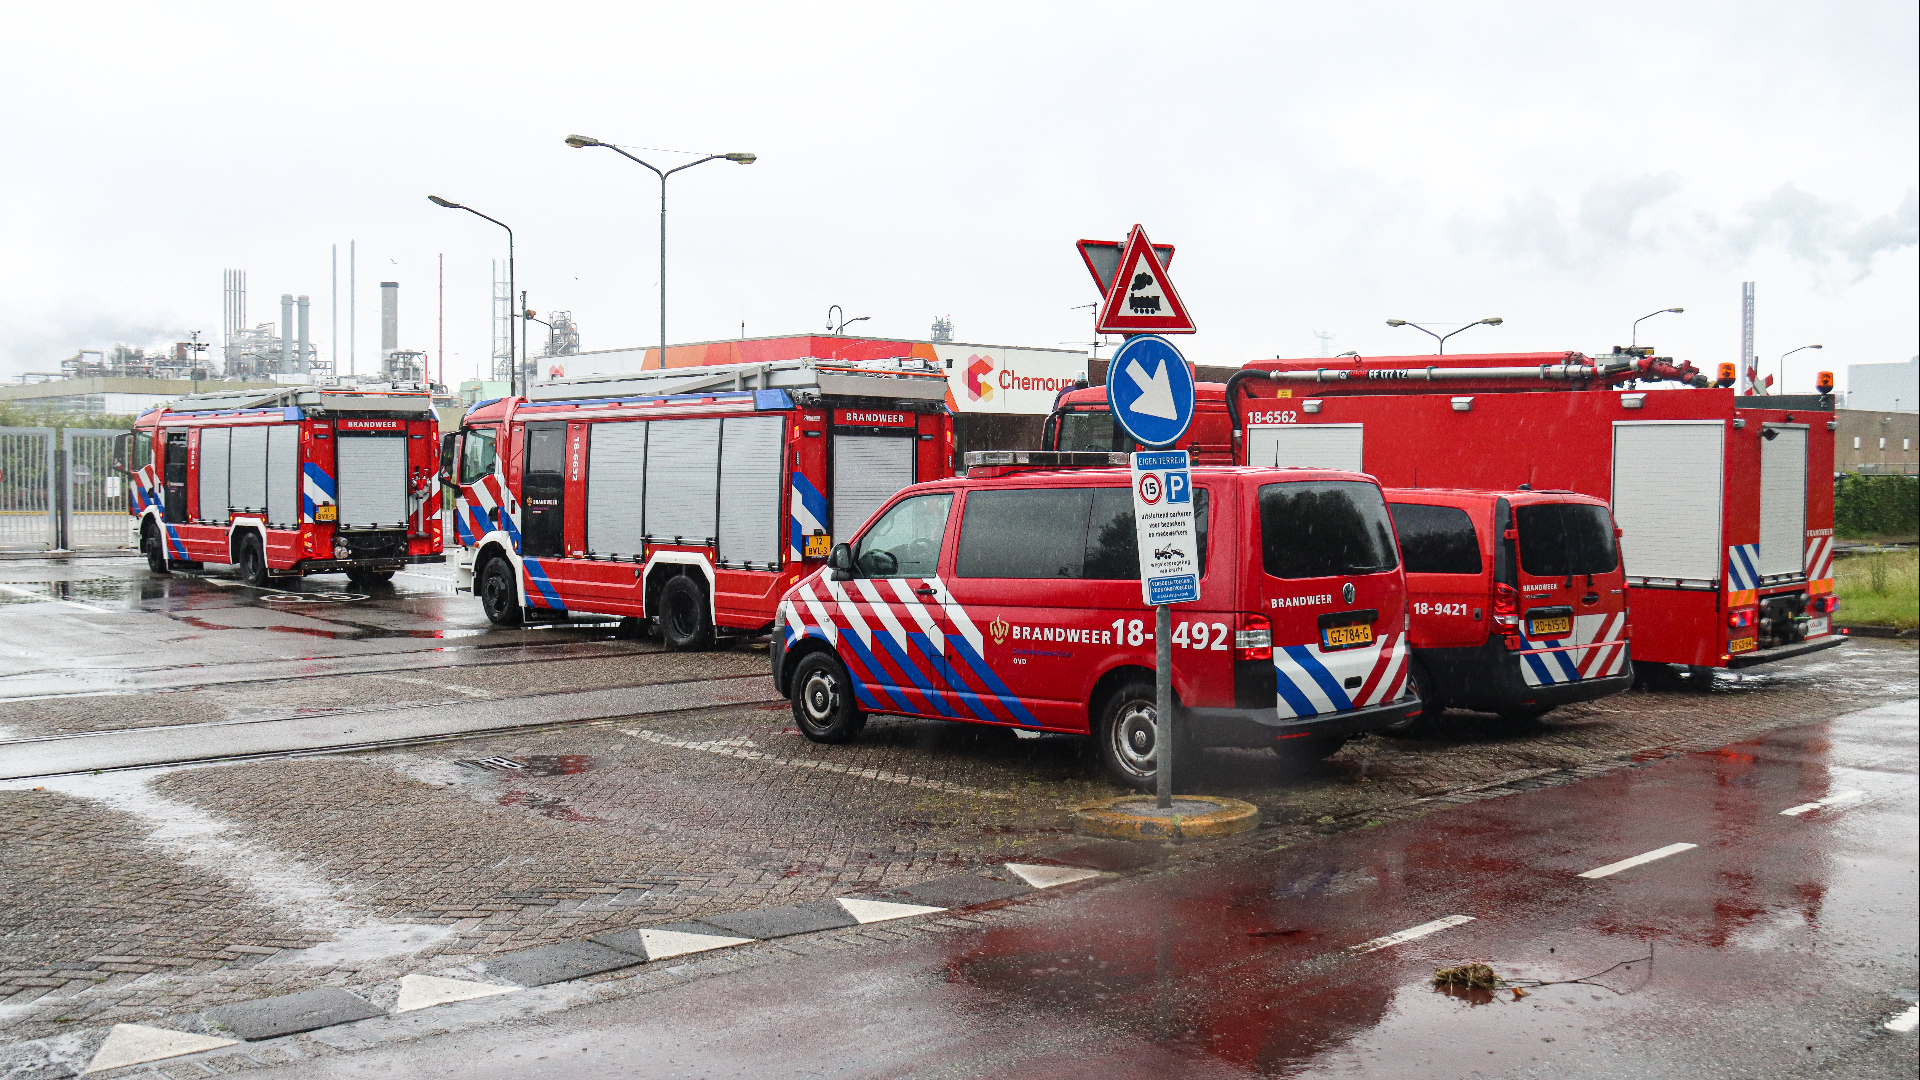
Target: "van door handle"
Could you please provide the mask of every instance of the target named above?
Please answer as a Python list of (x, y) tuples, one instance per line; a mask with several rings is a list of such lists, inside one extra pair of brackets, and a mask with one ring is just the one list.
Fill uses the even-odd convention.
[(929, 586), (922, 586), (914, 590), (916, 595), (932, 597), (936, 594), (936, 590)]
[(1596, 604), (1600, 598), (1598, 594), (1594, 592), (1589, 592), (1581, 597), (1583, 604), (1590, 605)]

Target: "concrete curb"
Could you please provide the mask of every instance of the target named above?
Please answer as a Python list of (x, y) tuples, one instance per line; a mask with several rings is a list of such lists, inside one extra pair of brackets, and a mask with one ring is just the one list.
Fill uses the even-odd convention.
[(1204, 796), (1180, 796), (1175, 798), (1172, 812), (1158, 812), (1153, 796), (1126, 796), (1088, 804), (1076, 810), (1072, 816), (1076, 830), (1086, 835), (1135, 840), (1199, 840), (1229, 836), (1257, 828), (1261, 812), (1252, 804), (1231, 798)]
[(1913, 628), (1903, 629), (1889, 626), (1844, 624), (1835, 628), (1851, 637), (1863, 637), (1887, 639), (1913, 639), (1920, 636), (1920, 629)]

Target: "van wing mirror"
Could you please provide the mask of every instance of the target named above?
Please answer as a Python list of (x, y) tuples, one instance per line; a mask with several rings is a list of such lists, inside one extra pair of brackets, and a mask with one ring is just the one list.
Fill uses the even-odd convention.
[(455, 468), (457, 461), (459, 432), (450, 432), (441, 435), (439, 474), (442, 481), (450, 485), (455, 484)]
[(833, 572), (832, 580), (840, 581), (849, 580), (854, 576), (855, 564), (850, 544), (840, 543), (831, 550), (827, 562)]

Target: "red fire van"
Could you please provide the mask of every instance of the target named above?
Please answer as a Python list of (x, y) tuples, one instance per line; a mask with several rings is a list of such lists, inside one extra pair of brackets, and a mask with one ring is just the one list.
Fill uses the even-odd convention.
[[(825, 566), (786, 593), (777, 611), (771, 662), (777, 686), (791, 700), (798, 728), (815, 742), (847, 742), (857, 736), (868, 713), (888, 713), (1095, 736), (1106, 770), (1124, 785), (1151, 788), (1155, 778), (1154, 616), (1141, 600), (1129, 475), (1122, 465), (1121, 454), (999, 451), (970, 454), (965, 477), (913, 486), (895, 495), (849, 542), (837, 545)], [(1350, 737), (1401, 723), (1421, 710), (1408, 681), (1405, 583), (1384, 497), (1369, 476), (1328, 470), (1200, 467), (1193, 472), (1202, 563), (1201, 600), (1173, 608), (1173, 683), (1184, 744), (1267, 746), (1284, 755), (1331, 755)]]

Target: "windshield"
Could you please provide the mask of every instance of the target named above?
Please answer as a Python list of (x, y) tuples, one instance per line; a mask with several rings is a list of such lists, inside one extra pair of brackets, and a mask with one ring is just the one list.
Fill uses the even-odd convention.
[(1521, 565), (1526, 574), (1541, 577), (1567, 577), (1611, 572), (1619, 564), (1612, 519), (1604, 507), (1588, 504), (1550, 503), (1522, 505), (1515, 508)]
[(1391, 522), (1381, 491), (1372, 484), (1355, 481), (1299, 481), (1263, 485), (1258, 491), (1264, 568), (1269, 575), (1284, 578), (1307, 578), (1385, 572), (1399, 565)]
[(1095, 411), (1065, 412), (1058, 415), (1059, 427), (1056, 449), (1062, 451), (1131, 452), (1137, 449), (1136, 444), (1114, 423), (1110, 411)]

